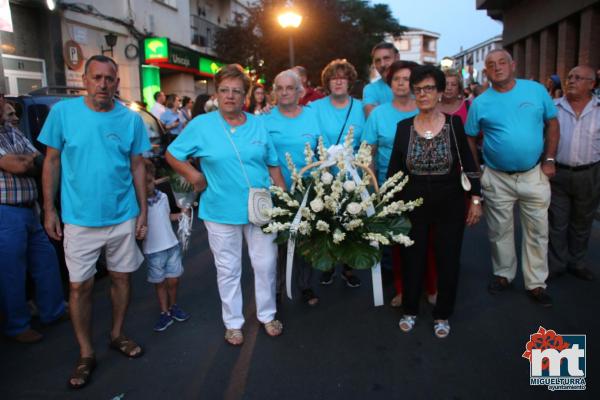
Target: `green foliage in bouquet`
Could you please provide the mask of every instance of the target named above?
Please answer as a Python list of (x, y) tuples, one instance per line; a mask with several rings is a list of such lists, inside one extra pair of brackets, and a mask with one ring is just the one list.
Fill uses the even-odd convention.
[[(298, 171), (288, 153), (287, 162), (292, 175), (293, 186), (287, 193), (278, 187), (272, 187), (274, 208), (270, 210), (271, 222), (262, 229), (266, 233), (277, 233), (276, 243), (283, 244), (293, 235), (296, 240), (296, 249), (316, 269), (325, 271), (342, 262), (356, 269), (370, 269), (381, 259), (382, 251), (381, 245), (396, 243), (408, 246), (413, 243), (407, 235), (410, 230), (410, 222), (403, 214), (422, 204), (422, 199), (405, 202), (401, 200), (394, 201), (397, 194), (407, 182), (401, 171), (387, 180), (378, 191), (369, 194), (372, 174), (368, 168), (371, 162), (371, 148), (366, 143), (362, 144), (356, 155), (352, 154), (352, 130), (347, 135), (344, 145), (325, 150), (321, 139), (317, 147), (319, 162), (314, 162), (315, 155), (308, 144), (304, 151), (308, 170), (312, 168), (308, 175)], [(364, 172), (362, 178), (354, 179), (349, 171), (356, 167)], [(294, 218), (298, 213), (297, 223), (293, 224)], [(306, 195), (305, 206), (301, 206)]]
[(173, 171), (169, 176), (169, 182), (171, 186), (172, 191), (176, 193), (184, 193), (193, 192), (194, 189), (192, 184), (190, 183), (184, 178)]

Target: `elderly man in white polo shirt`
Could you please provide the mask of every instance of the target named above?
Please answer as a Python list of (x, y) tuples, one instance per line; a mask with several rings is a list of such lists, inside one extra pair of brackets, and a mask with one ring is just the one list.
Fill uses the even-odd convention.
[(591, 67), (582, 65), (574, 68), (569, 72), (566, 82), (566, 95), (555, 101), (557, 108), (561, 134), (561, 139), (558, 147), (556, 176), (551, 179), (551, 203), (549, 211), (550, 232), (548, 257), (550, 274), (548, 278), (556, 278), (566, 271), (580, 279), (588, 281), (595, 279), (594, 273), (584, 265), (584, 261), (591, 232), (595, 212), (600, 204), (600, 100), (592, 95), (595, 80), (594, 71)]

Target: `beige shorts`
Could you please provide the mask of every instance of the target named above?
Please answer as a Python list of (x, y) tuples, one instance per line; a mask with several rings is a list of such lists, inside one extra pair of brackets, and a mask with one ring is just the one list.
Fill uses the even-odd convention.
[(64, 247), (66, 264), (69, 271), (69, 278), (71, 282), (83, 282), (93, 277), (96, 272), (96, 263), (103, 247), (105, 248), (107, 267), (109, 271), (129, 273), (137, 270), (143, 261), (143, 256), (136, 243), (135, 236), (135, 227), (136, 219), (134, 218), (119, 224), (103, 227), (85, 227), (68, 224), (64, 225)]

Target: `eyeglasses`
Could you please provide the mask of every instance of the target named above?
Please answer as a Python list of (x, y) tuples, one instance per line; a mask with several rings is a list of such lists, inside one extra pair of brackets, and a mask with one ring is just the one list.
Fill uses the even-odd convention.
[(584, 80), (588, 80), (592, 81), (596, 80), (592, 78), (583, 77), (579, 75), (574, 75), (570, 74), (566, 77), (568, 81), (573, 80), (577, 82)]
[(219, 87), (218, 92), (219, 94), (224, 95), (228, 95), (232, 94), (235, 96), (240, 97), (238, 96), (243, 96), (244, 92), (242, 89), (238, 88)]
[(423, 87), (414, 86), (413, 85), (412, 90), (415, 95), (418, 95), (422, 93), (429, 94), (433, 93), (436, 89), (436, 86), (432, 85), (421, 86)]

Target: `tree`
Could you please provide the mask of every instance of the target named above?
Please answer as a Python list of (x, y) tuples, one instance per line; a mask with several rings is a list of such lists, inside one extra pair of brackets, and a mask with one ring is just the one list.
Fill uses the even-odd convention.
[(370, 61), (370, 50), (374, 45), (382, 40), (385, 34), (398, 35), (405, 30), (392, 15), (388, 6), (383, 4), (371, 5), (367, 0), (296, 0), (293, 5), (303, 16), (302, 26), (293, 32), (286, 32), (277, 24), (277, 16), (282, 10), (285, 2), (280, 0), (262, 0), (249, 7), (247, 16), (237, 15), (233, 24), (217, 33), (215, 50), (219, 56), (226, 60), (248, 66), (260, 75), (264, 74), (269, 81), (279, 72), (289, 67), (288, 48), (288, 33), (293, 34), (294, 44), (297, 64), (304, 65), (315, 83), (320, 84), (320, 72), (327, 63), (336, 58), (345, 58), (356, 67), (360, 78), (367, 80)]

